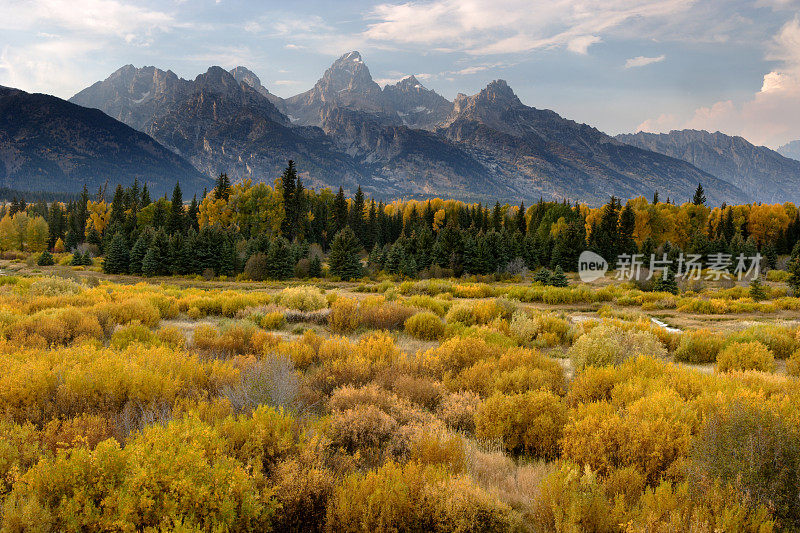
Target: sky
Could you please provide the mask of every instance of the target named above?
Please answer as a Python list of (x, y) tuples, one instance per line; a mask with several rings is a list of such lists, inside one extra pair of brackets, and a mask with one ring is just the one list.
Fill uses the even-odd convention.
[(286, 98), (310, 88), (335, 58), (351, 50), (360, 51), (374, 78), (383, 86), (413, 73), (426, 86), (451, 99), (460, 93), (475, 94), (494, 79), (504, 78), (526, 105), (553, 110), (566, 117), (614, 134), (641, 130), (659, 132), (687, 128), (718, 130), (773, 148), (800, 137), (800, 0), (416, 0), (387, 2), (311, 0), (245, 2), (236, 0), (0, 0), (0, 84), (67, 98), (125, 64), (156, 65), (190, 80), (213, 64), (231, 68), (242, 64), (255, 72), (270, 91)]

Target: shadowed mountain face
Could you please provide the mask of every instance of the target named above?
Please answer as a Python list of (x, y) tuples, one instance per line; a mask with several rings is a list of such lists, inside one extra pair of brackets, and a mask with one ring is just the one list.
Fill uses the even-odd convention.
[(188, 193), (198, 192), (213, 184), (211, 180), (196, 170), (189, 162), (160, 145), (149, 136), (126, 125), (95, 109), (88, 109), (48, 95), (27, 93), (19, 90), (0, 87), (0, 176), (3, 186), (30, 191), (77, 192), (85, 184), (94, 190), (107, 182), (112, 186), (118, 183), (129, 186), (137, 177), (140, 182), (146, 182), (151, 190), (159, 195), (172, 190), (176, 181), (180, 180), (183, 189)]
[(503, 80), (497, 80), (475, 96), (458, 95), (453, 111), (438, 130), (440, 134), (462, 146), (467, 146), (478, 160), (492, 160), (520, 191), (536, 190), (536, 195), (584, 200), (593, 203), (601, 203), (612, 194), (626, 198), (642, 195), (651, 196), (655, 190), (678, 201), (688, 200), (699, 182), (704, 184), (712, 203), (743, 201), (746, 197), (734, 186), (699, 170), (684, 162), (649, 151), (628, 146), (589, 126), (564, 119), (554, 112), (525, 106)]
[(779, 153), (762, 146), (755, 146), (741, 137), (695, 130), (681, 130), (664, 134), (640, 133), (616, 136), (619, 140), (644, 149), (650, 150), (684, 160), (705, 171), (736, 185), (755, 201), (773, 203), (780, 203), (788, 201), (800, 202), (800, 161), (785, 157)]
[(800, 140), (796, 140), (788, 143), (780, 147), (777, 151), (782, 155), (789, 158), (800, 161)]
[(453, 103), (423, 86), (414, 75), (380, 89), (358, 51), (339, 57), (310, 90), (284, 100), (270, 93), (254, 73), (242, 66), (226, 71), (216, 66), (192, 81), (183, 80), (168, 71), (127, 66), (74, 96), (73, 101), (100, 109), (148, 134), (190, 161), (208, 177), (224, 170), (233, 177), (272, 182), (290, 157), (296, 160), (310, 186), (343, 186), (351, 192), (360, 183), (367, 192), (385, 198), (402, 195), (443, 196), (474, 200), (504, 200), (569, 199), (601, 204), (612, 194), (625, 197), (658, 193), (682, 201), (690, 198), (698, 182), (702, 182), (712, 203), (745, 201), (747, 197), (739, 188), (678, 159), (625, 144), (589, 126), (564, 119), (554, 112), (525, 106), (503, 80), (494, 82), (475, 96), (460, 95)]

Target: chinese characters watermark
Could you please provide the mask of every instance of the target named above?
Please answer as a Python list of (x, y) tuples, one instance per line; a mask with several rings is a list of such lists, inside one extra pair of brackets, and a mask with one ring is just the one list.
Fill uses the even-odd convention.
[[(702, 279), (710, 281), (751, 279), (760, 275), (762, 255), (758, 254), (751, 256), (726, 254), (721, 252), (705, 255), (680, 253), (672, 257), (665, 254), (651, 254), (648, 259), (642, 254), (622, 254), (617, 257), (614, 278), (621, 281), (650, 280), (657, 274), (663, 277), (668, 272), (677, 279), (698, 280)], [(609, 266), (603, 257), (591, 251), (585, 251), (580, 254), (578, 270), (581, 281), (588, 282), (603, 278)]]

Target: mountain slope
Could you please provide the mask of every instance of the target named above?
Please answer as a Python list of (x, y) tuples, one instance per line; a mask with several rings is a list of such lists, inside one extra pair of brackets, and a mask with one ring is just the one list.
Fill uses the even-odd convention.
[(776, 151), (785, 157), (800, 161), (800, 140), (796, 140), (788, 143), (778, 148)]
[(3, 186), (30, 191), (76, 192), (85, 184), (94, 190), (107, 183), (129, 185), (137, 178), (146, 183), (155, 194), (162, 194), (172, 190), (176, 181), (180, 181), (187, 194), (199, 191), (213, 183), (182, 158), (166, 149), (147, 135), (124, 124), (95, 109), (88, 109), (48, 95), (27, 93), (19, 90), (0, 87), (0, 181)]
[(748, 194), (754, 201), (774, 203), (789, 201), (800, 202), (800, 161), (787, 158), (774, 151), (762, 146), (755, 146), (741, 137), (695, 130), (683, 130), (662, 134), (646, 133), (642, 132), (617, 136), (623, 142), (684, 160), (705, 171), (737, 186)]
[(704, 184), (711, 203), (745, 201), (746, 197), (741, 190), (680, 160), (624, 144), (592, 127), (565, 119), (554, 112), (525, 106), (503, 80), (497, 80), (474, 96), (459, 95), (455, 102), (453, 111), (437, 131), (454, 142), (469, 146), (474, 157), (493, 165), (520, 191), (524, 191), (526, 197), (542, 195), (547, 198), (578, 199), (596, 204), (604, 202), (611, 194), (628, 198), (642, 195), (651, 196), (656, 189), (664, 196), (669, 196), (677, 201), (689, 200), (699, 181)]

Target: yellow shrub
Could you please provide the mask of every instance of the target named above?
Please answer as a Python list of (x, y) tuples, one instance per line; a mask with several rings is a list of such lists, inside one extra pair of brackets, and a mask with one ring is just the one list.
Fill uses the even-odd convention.
[(675, 353), (675, 360), (689, 363), (700, 364), (711, 363), (715, 362), (719, 353), (722, 349), (725, 341), (722, 336), (707, 329), (703, 329), (684, 333), (680, 337), (680, 343)]
[(663, 358), (667, 357), (667, 351), (663, 344), (652, 334), (644, 331), (626, 330), (613, 326), (601, 324), (577, 339), (568, 352), (576, 369), (581, 369), (587, 366), (596, 366), (617, 365), (629, 358), (640, 356)]
[(421, 312), (412, 316), (405, 321), (405, 331), (413, 337), (425, 340), (435, 340), (441, 337), (444, 333), (445, 328), (441, 319), (435, 314), (431, 312)]
[(259, 325), (263, 328), (271, 330), (275, 330), (283, 328), (285, 324), (285, 318), (284, 313), (279, 311), (275, 311), (265, 314), (259, 321)]
[(774, 357), (767, 347), (761, 343), (756, 341), (749, 342), (734, 342), (730, 344), (718, 355), (716, 368), (717, 372), (724, 372), (750, 370), (756, 370), (766, 372), (771, 372), (775, 369)]
[(445, 376), (458, 374), (462, 370), (473, 365), (483, 359), (499, 358), (501, 351), (498, 347), (487, 344), (484, 340), (472, 337), (455, 337), (446, 341), (439, 346), (426, 351), (422, 356), (422, 365), (435, 376), (440, 378)]
[(319, 288), (309, 285), (290, 287), (283, 289), (276, 298), (276, 302), (286, 307), (302, 311), (313, 311), (326, 308), (328, 303), (324, 293)]
[(331, 311), (328, 317), (328, 321), (331, 331), (338, 333), (350, 333), (356, 330), (361, 323), (360, 310), (358, 304), (355, 300), (349, 298), (339, 297), (331, 304)]
[(114, 322), (122, 325), (137, 321), (146, 326), (151, 327), (157, 326), (161, 318), (158, 309), (149, 302), (136, 298), (109, 304), (105, 306), (111, 317)]
[(557, 457), (559, 450), (559, 443), (567, 417), (566, 408), (559, 397), (546, 390), (540, 390), (508, 395), (496, 393), (483, 404), (475, 415), (476, 434), (479, 438), (502, 439), (505, 449), (514, 453), (523, 453), (534, 457), (548, 459)]
[(787, 360), (786, 367), (786, 371), (788, 375), (795, 377), (800, 377), (800, 350), (798, 350)]

